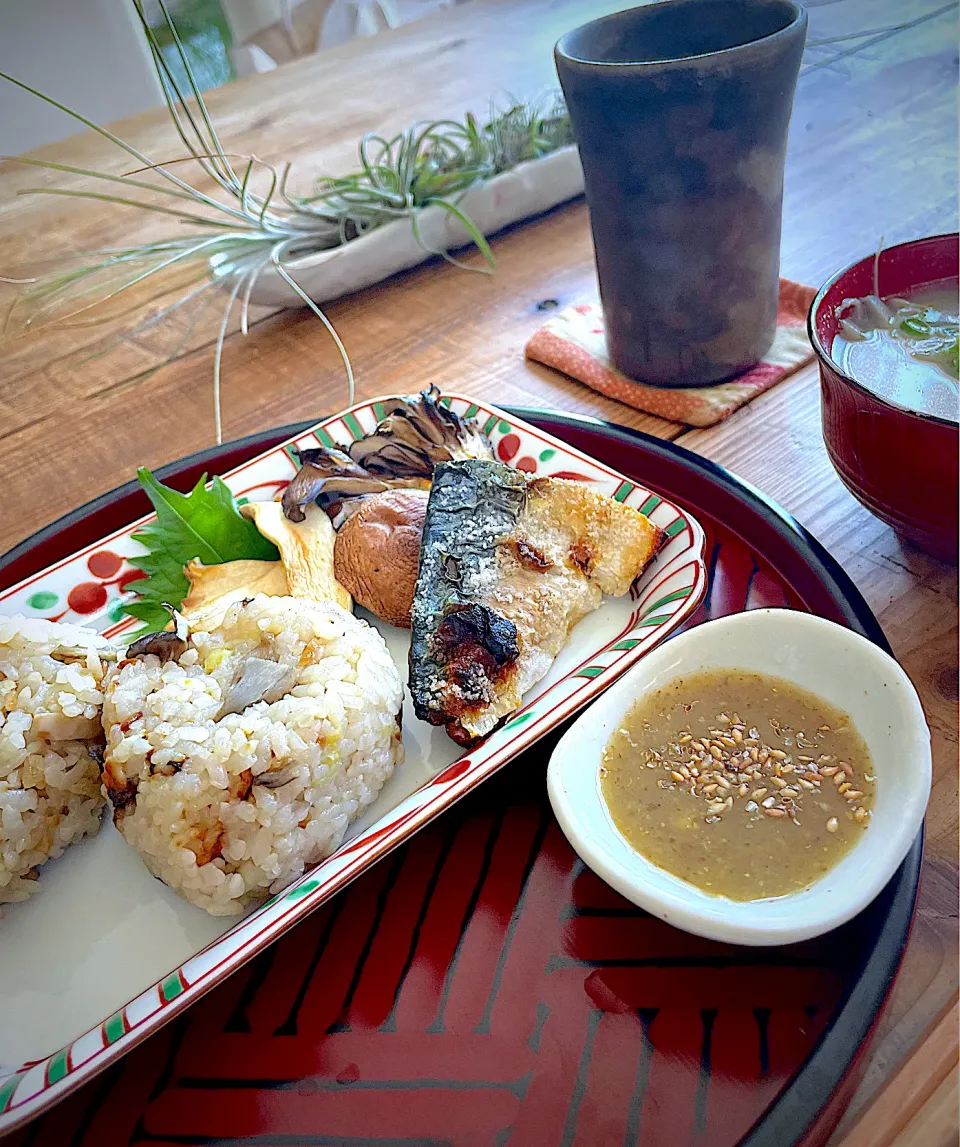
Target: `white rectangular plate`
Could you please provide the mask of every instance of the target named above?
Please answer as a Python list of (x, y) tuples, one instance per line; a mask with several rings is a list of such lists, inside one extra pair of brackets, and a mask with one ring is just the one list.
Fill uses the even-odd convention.
[[(0, 908), (0, 1135), (27, 1120), (125, 1053), (446, 808), (598, 694), (693, 612), (705, 591), (704, 534), (698, 523), (676, 506), (554, 438), (492, 406), (452, 394), (441, 400), (462, 416), (475, 418), (491, 439), (499, 459), (531, 474), (577, 479), (646, 513), (666, 534), (665, 543), (626, 598), (607, 600), (577, 626), (547, 677), (525, 696), (523, 708), (472, 751), (463, 751), (440, 730), (407, 717), (403, 724), (407, 760), (336, 853), (261, 907), (241, 918), (216, 918), (183, 901), (152, 877), (106, 818), (98, 836), (80, 843), (41, 869), (41, 890), (28, 902)], [(116, 636), (137, 624), (117, 611), (130, 594), (123, 587), (138, 574), (127, 561), (141, 549), (132, 537), (143, 518), (0, 594), (0, 611), (84, 623)], [(249, 500), (273, 499), (297, 472), (292, 446), (345, 445), (373, 429), (383, 414), (383, 400), (372, 399), (325, 420), (306, 433), (223, 475), (234, 494)], [(381, 632), (398, 664), (405, 666), (410, 635), (360, 612)]]

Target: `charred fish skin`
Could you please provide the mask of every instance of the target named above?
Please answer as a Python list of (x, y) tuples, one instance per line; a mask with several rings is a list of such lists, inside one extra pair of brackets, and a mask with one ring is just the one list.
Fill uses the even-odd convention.
[(410, 688), (417, 716), (435, 725), (446, 724), (453, 740), (466, 744), (475, 739), (459, 724), (459, 717), (491, 704), (498, 681), (509, 672), (520, 654), (516, 624), (484, 603), (499, 575), (497, 548), (515, 532), (527, 502), (528, 486), (525, 475), (501, 463), (473, 459), (443, 463), (436, 468), (426, 514), (417, 586), (411, 615)]

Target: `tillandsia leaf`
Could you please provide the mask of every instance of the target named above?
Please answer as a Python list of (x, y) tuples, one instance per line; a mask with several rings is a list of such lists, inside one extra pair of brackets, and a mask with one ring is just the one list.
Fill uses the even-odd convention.
[(176, 50), (190, 89), (190, 93), (195, 99), (207, 135), (205, 136), (190, 109), (185, 95), (167, 63), (155, 34), (145, 15), (141, 0), (133, 0), (137, 14), (151, 50), (160, 81), (165, 93), (171, 116), (183, 141), (190, 151), (196, 155), (197, 151), (184, 132), (177, 108), (178, 103), (198, 143), (200, 152), (211, 154), (216, 161), (205, 167), (227, 190), (231, 187), (235, 190), (238, 184), (237, 177), (224, 153), (212, 122), (209, 116), (194, 74), (175, 25), (163, 0), (159, 0), (160, 9)]
[(129, 558), (130, 564), (143, 571), (145, 577), (129, 584), (129, 588), (139, 594), (139, 600), (123, 605), (123, 611), (145, 622), (143, 633), (165, 628), (170, 619), (165, 605), (180, 607), (190, 587), (182, 568), (191, 560), (198, 559), (206, 566), (240, 559), (279, 560), (278, 549), (260, 534), (253, 522), (241, 515), (236, 501), (225, 483), (217, 476), (207, 487), (207, 475), (203, 475), (190, 493), (185, 495), (164, 485), (147, 468), (139, 468), (138, 478), (157, 515), (155, 520), (147, 523), (132, 536), (146, 548), (146, 553)]

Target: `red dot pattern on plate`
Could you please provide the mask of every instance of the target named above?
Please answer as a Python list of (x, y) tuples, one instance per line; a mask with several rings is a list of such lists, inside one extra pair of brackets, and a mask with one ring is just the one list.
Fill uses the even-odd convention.
[(554, 473), (552, 477), (588, 483), (593, 483), (595, 479), (587, 475), (582, 474), (578, 472), (566, 470), (561, 470)]
[(533, 458), (529, 456), (525, 456), (517, 461), (514, 465), (516, 469), (528, 473), (535, 473), (537, 469), (537, 461)]
[(122, 592), (126, 590), (130, 584), (147, 576), (139, 569), (129, 569), (122, 574), (117, 583), (118, 590)]
[(79, 614), (91, 614), (103, 608), (106, 603), (108, 595), (107, 590), (103, 585), (90, 582), (79, 584), (71, 589), (68, 595), (67, 600), (70, 609)]
[(95, 577), (102, 579), (110, 578), (117, 574), (123, 563), (123, 559), (115, 553), (106, 550), (96, 552), (88, 558), (87, 565), (89, 572)]
[(472, 761), (468, 758), (453, 763), (449, 767), (436, 777), (432, 784), (447, 784), (463, 776), (469, 769)]
[(521, 442), (518, 435), (512, 433), (504, 436), (497, 445), (497, 455), (502, 462), (507, 463), (516, 455), (520, 448)]

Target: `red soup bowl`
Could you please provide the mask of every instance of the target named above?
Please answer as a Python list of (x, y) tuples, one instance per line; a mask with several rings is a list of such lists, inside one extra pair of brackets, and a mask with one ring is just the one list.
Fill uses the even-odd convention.
[[(869, 390), (862, 382), (841, 371), (830, 350), (839, 328), (837, 308), (845, 299), (873, 294), (875, 255), (870, 255), (837, 274), (822, 287), (811, 306), (808, 331), (819, 362), (822, 398), (822, 427), (829, 458), (842, 482), (865, 507), (895, 530), (899, 536), (941, 560), (956, 562), (958, 553), (958, 422), (906, 408)], [(876, 273), (881, 297), (902, 294), (925, 283), (958, 276), (958, 235), (953, 233), (908, 242), (883, 250)]]

